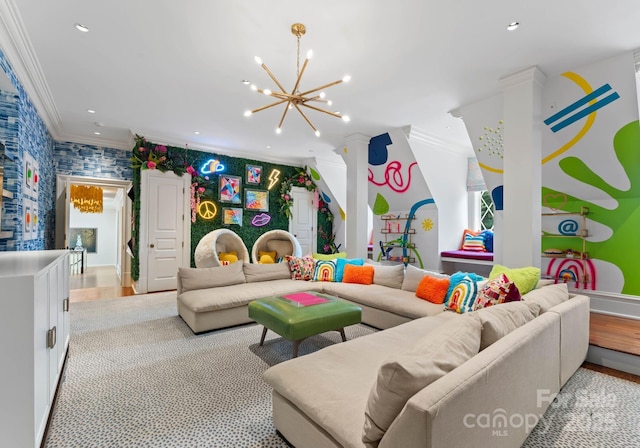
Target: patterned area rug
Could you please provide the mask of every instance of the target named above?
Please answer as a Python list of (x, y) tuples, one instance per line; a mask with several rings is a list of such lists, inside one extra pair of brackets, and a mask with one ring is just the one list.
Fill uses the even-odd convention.
[[(271, 416), (271, 389), (262, 379), (262, 373), (270, 366), (291, 358), (292, 344), (269, 331), (264, 347), (258, 346), (262, 328), (257, 325), (247, 325), (195, 335), (176, 314), (175, 291), (116, 299), (72, 304), (70, 358), (45, 445), (49, 447), (234, 447), (288, 447), (276, 433)], [(526, 441), (524, 447), (640, 447), (640, 385), (581, 368), (570, 380)], [(310, 338), (300, 345), (300, 356), (341, 341), (337, 331)], [(346, 328), (348, 340), (375, 332), (363, 324)]]

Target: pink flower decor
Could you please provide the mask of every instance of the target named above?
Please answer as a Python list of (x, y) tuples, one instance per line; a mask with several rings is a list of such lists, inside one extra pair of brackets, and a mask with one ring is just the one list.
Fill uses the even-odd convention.
[(147, 149), (143, 146), (140, 146), (139, 148), (139, 152), (145, 152), (146, 150)]
[(152, 161), (147, 161), (146, 164), (147, 164), (147, 168), (150, 169), (155, 169), (156, 167), (156, 163)]
[(290, 196), (286, 194), (285, 193), (284, 198), (287, 202), (290, 198)]
[(205, 176), (205, 180), (209, 181), (207, 180), (209, 180), (209, 176)]
[(205, 188), (203, 187), (198, 187), (198, 193), (203, 193), (205, 192)]
[(155, 150), (158, 152), (166, 153), (167, 151), (167, 147), (163, 145), (156, 145)]
[(161, 162), (167, 161), (165, 160), (167, 159), (166, 156), (162, 156), (160, 159)]
[(193, 165), (192, 167), (191, 165), (186, 168), (186, 172), (191, 175), (193, 175), (196, 171), (193, 167)]

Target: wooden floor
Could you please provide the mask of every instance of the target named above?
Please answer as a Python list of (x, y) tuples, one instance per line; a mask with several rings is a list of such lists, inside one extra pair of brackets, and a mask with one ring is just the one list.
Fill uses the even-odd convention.
[[(590, 344), (609, 349), (640, 356), (640, 320), (627, 319), (595, 313), (591, 313), (590, 326)], [(132, 287), (121, 287), (115, 268), (108, 267), (88, 267), (83, 274), (72, 274), (70, 278), (70, 302), (76, 302), (125, 297), (135, 295)], [(638, 383), (640, 384), (640, 376), (585, 362), (583, 367)]]

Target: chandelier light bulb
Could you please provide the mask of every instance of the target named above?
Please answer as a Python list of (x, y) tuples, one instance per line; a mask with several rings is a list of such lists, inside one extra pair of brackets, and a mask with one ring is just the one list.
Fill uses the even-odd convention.
[(350, 81), (351, 77), (350, 75), (345, 75), (342, 80), (342, 81), (346, 83)]
[(288, 105), (288, 109), (292, 109), (293, 107), (291, 103)]
[(255, 62), (259, 65), (262, 65), (262, 61), (260, 57), (256, 56), (254, 58)]
[(333, 104), (331, 100), (328, 100), (327, 103), (328, 106), (331, 106)]
[(311, 49), (307, 51), (306, 57), (309, 61), (312, 58), (313, 54), (313, 49), (312, 51)]
[(323, 99), (327, 96), (326, 95), (325, 92), (321, 92), (319, 95), (320, 98)]
[(316, 137), (320, 137), (320, 133), (317, 129), (315, 132)]
[(252, 91), (257, 91), (257, 86), (255, 84), (251, 84), (250, 88), (251, 88)]
[(342, 115), (342, 120), (345, 122), (350, 122), (350, 117), (348, 115), (344, 115), (343, 117)]
[(270, 96), (272, 93), (273, 92), (269, 89), (264, 89), (263, 92), (265, 95)]
[(276, 128), (276, 134), (280, 134), (282, 131), (280, 127)]
[(247, 117), (251, 116), (252, 114), (253, 113), (249, 110), (248, 110), (244, 112), (244, 116)]

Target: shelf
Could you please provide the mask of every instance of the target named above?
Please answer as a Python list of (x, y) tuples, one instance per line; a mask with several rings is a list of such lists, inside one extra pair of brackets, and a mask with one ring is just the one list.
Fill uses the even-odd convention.
[(405, 220), (413, 220), (417, 218), (413, 217), (409, 218), (408, 216), (402, 217), (401, 217), (382, 216), (379, 218), (384, 221), (388, 221)]
[(585, 238), (590, 236), (588, 235), (578, 235), (580, 234), (572, 235), (568, 235), (550, 234), (542, 234), (541, 237), (560, 238)]
[(383, 234), (393, 234), (402, 235), (406, 233), (409, 234), (414, 234), (416, 233), (415, 229), (411, 229), (407, 232), (399, 231), (390, 231), (386, 229), (382, 229), (381, 232)]
[(589, 259), (588, 255), (584, 256), (579, 256), (567, 257), (566, 255), (560, 254), (544, 254), (544, 253), (540, 255), (543, 258), (554, 258), (565, 259), (584, 260)]
[(13, 199), (14, 196), (13, 193), (4, 189), (2, 189), (2, 197), (8, 198), (9, 199)]
[(578, 212), (567, 212), (563, 211), (553, 212), (543, 213), (540, 215), (545, 216), (555, 216), (572, 215), (587, 216), (589, 213), (589, 209), (586, 207), (581, 207), (581, 210)]

